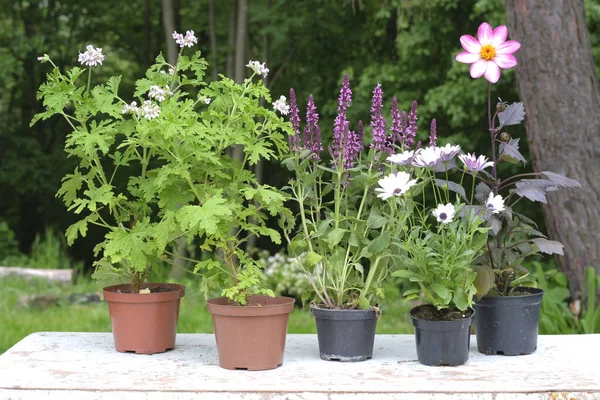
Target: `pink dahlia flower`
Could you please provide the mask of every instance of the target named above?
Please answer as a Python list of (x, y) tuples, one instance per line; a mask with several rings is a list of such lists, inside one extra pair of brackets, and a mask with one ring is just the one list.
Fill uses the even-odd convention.
[(466, 51), (460, 53), (456, 56), (456, 60), (462, 63), (472, 64), (470, 68), (470, 74), (472, 78), (478, 78), (484, 75), (487, 80), (492, 83), (496, 83), (499, 79), (500, 75), (500, 68), (505, 69), (511, 68), (517, 65), (517, 60), (512, 54), (516, 52), (520, 47), (520, 43), (514, 40), (506, 40), (508, 32), (507, 27), (502, 25), (494, 29), (487, 23), (483, 22), (478, 29), (477, 39), (470, 35), (465, 35), (461, 36), (460, 41), (462, 46)]

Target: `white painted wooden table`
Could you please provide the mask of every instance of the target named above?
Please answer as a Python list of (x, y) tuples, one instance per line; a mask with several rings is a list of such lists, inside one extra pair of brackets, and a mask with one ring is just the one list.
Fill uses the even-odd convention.
[(511, 357), (482, 355), (477, 352), (473, 336), (469, 361), (465, 365), (457, 367), (426, 367), (417, 362), (413, 335), (377, 335), (373, 360), (357, 363), (326, 362), (319, 359), (316, 335), (288, 335), (284, 365), (275, 370), (250, 372), (224, 370), (219, 367), (213, 334), (178, 334), (176, 350), (151, 356), (115, 352), (110, 333), (34, 333), (0, 356), (0, 400), (45, 399), (56, 400), (125, 399), (129, 400), (190, 399), (336, 399), (442, 399), (446, 400), (483, 399), (497, 400), (528, 399), (600, 399), (600, 335), (540, 336), (537, 353), (527, 356)]

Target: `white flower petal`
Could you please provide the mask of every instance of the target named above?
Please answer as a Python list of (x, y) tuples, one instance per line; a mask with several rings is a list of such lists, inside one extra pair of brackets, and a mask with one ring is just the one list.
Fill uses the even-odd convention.
[(470, 74), (472, 78), (478, 78), (482, 76), (485, 72), (487, 68), (488, 61), (484, 60), (485, 59), (480, 59), (480, 60), (472, 64), (470, 68)]

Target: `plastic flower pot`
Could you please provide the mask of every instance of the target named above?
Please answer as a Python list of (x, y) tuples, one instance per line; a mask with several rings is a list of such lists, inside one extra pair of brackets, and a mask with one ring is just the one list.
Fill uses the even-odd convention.
[(212, 315), (219, 360), (219, 365), (226, 369), (267, 370), (276, 368), (282, 364), (284, 353), (289, 315), (293, 310), (295, 299), (287, 297), (252, 296), (248, 305), (242, 306), (231, 303), (227, 298), (223, 297), (208, 300), (207, 305), (208, 310)]
[(108, 304), (115, 346), (116, 350), (120, 352), (134, 352), (140, 354), (152, 354), (159, 353), (175, 348), (178, 318), (179, 314), (180, 300), (185, 295), (185, 286), (176, 284), (158, 283), (150, 283), (142, 286), (156, 292), (146, 294), (131, 293), (131, 284), (110, 286), (103, 289), (103, 294)]
[(426, 307), (433, 307), (428, 305), (423, 305), (413, 308), (410, 312), (415, 330), (416, 347), (418, 359), (421, 364), (432, 366), (455, 366), (464, 364), (468, 359), (469, 355), (470, 341), (470, 327), (472, 323), (473, 310), (467, 310), (464, 318), (450, 321), (430, 321), (416, 317), (421, 308)]
[(311, 306), (311, 311), (315, 317), (319, 347), (320, 358), (329, 361), (354, 362), (367, 360), (372, 358), (378, 313), (375, 309), (359, 310), (332, 310)]
[(523, 293), (522, 295), (500, 296), (485, 296), (474, 304), (477, 314), (475, 321), (477, 344), (479, 352), (490, 355), (524, 355), (533, 353), (537, 349), (538, 329), (543, 292), (540, 288), (517, 288), (514, 293)]

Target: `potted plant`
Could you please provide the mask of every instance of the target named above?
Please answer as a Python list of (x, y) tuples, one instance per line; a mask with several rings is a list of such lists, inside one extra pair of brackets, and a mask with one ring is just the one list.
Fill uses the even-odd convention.
[[(460, 147), (448, 144), (442, 147), (437, 146), (436, 122), (432, 120), (429, 147), (410, 150), (413, 141), (409, 134), (402, 137), (402, 151), (389, 157), (393, 172), (379, 181), (381, 196), (388, 203), (384, 213), (393, 226), (392, 248), (396, 249), (399, 268), (391, 274), (418, 284), (416, 288), (409, 289), (404, 294), (407, 300), (422, 299), (425, 304), (415, 306), (410, 312), (414, 326), (418, 359), (422, 364), (434, 366), (451, 365), (461, 365), (467, 361), (469, 352), (473, 297), (476, 292), (474, 282), (476, 275), (472, 268), (479, 251), (486, 243), (488, 230), (480, 211), (471, 207), (465, 190), (462, 186), (465, 176), (464, 170), (459, 184), (448, 180), (449, 172), (456, 172), (456, 156), (461, 153)], [(416, 184), (411, 196), (398, 197), (400, 185), (396, 183), (399, 176), (416, 176)], [(432, 200), (427, 197), (427, 188), (431, 188)], [(432, 201), (438, 205), (434, 208), (426, 206)], [(436, 178), (438, 174), (444, 175), (445, 179)], [(475, 190), (471, 190), (471, 202)]]
[[(296, 134), (290, 138), (291, 156), (283, 162), (294, 175), (287, 188), (298, 208), (298, 214), (283, 221), (290, 256), (295, 258), (311, 285), (312, 291), (303, 293), (303, 300), (311, 298), (311, 310), (316, 320), (320, 357), (325, 360), (346, 361), (360, 361), (372, 358), (376, 324), (381, 312), (378, 301), (383, 297), (382, 282), (388, 274), (392, 254), (389, 247), (393, 234), (388, 220), (381, 212), (381, 205), (373, 189), (381, 175), (380, 168), (390, 146), (386, 131), (386, 122), (382, 115), (382, 90), (379, 84), (373, 92), (372, 119), (373, 135), (368, 151), (364, 151), (362, 121), (352, 131), (346, 114), (351, 101), (351, 92), (348, 75), (345, 74), (339, 96), (338, 111), (333, 130), (333, 142), (330, 149), (331, 161), (324, 164), (321, 158), (323, 150), (317, 112), (313, 96), (309, 96), (306, 115), (306, 125), (301, 135), (299, 117), (293, 88), (290, 92), (291, 102), (290, 119)], [(406, 179), (403, 188), (406, 192), (415, 183)]]
[(288, 211), (284, 206), (285, 194), (273, 187), (259, 182), (253, 171), (254, 165), (262, 158), (268, 160), (277, 157), (288, 149), (284, 134), (291, 130), (291, 125), (275, 113), (287, 114), (289, 109), (284, 96), (273, 102), (273, 109), (261, 106), (261, 97), (267, 102), (271, 101), (269, 90), (256, 77), (265, 77), (269, 71), (263, 63), (251, 60), (247, 66), (253, 71), (252, 76), (239, 84), (223, 76), (202, 91), (203, 95), (213, 99), (208, 111), (204, 116), (203, 125), (212, 150), (208, 153), (198, 153), (199, 157), (207, 159), (199, 180), (192, 186), (204, 205), (210, 204), (209, 214), (191, 213), (187, 222), (204, 238), (200, 248), (206, 252), (204, 259), (196, 263), (195, 272), (201, 272), (203, 290), (207, 293), (220, 288), (222, 297), (207, 300), (207, 307), (213, 318), (220, 367), (231, 369), (266, 370), (282, 365), (289, 313), (293, 310), (294, 298), (276, 296), (267, 284), (260, 262), (252, 258), (244, 249), (244, 244), (251, 235), (269, 237), (274, 243), (281, 243), (280, 232), (268, 226), (269, 219)]
[[(477, 315), (475, 320), (478, 350), (486, 354), (520, 355), (533, 353), (537, 347), (538, 325), (543, 293), (541, 289), (524, 286), (536, 283), (529, 281), (528, 272), (523, 266), (524, 259), (538, 253), (563, 255), (563, 245), (559, 242), (547, 239), (531, 219), (513, 209), (514, 205), (523, 199), (546, 203), (546, 193), (561, 188), (580, 187), (580, 182), (550, 171), (540, 171), (499, 178), (499, 165), (503, 163), (525, 164), (526, 160), (519, 151), (519, 138), (513, 138), (506, 127), (521, 123), (525, 114), (522, 102), (509, 104), (499, 100), (492, 115), (491, 85), (500, 79), (500, 70), (515, 67), (518, 62), (513, 55), (520, 47), (520, 43), (514, 40), (506, 40), (508, 32), (505, 26), (492, 27), (484, 21), (478, 29), (478, 38), (465, 34), (459, 39), (465, 51), (458, 54), (456, 60), (463, 63), (472, 63), (470, 71), (472, 79), (484, 76), (488, 81), (488, 107), (489, 135), (491, 143), (491, 174), (483, 170), (476, 188), (477, 209), (485, 210), (484, 216), (490, 229), (488, 244), (483, 248), (478, 260), (476, 285), (478, 299), (475, 304)], [(474, 154), (464, 166), (473, 172), (472, 164), (476, 158)], [(499, 213), (492, 214), (486, 211), (490, 207), (497, 209)]]

